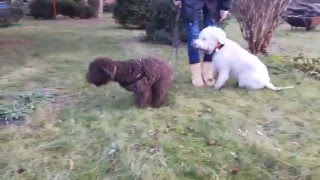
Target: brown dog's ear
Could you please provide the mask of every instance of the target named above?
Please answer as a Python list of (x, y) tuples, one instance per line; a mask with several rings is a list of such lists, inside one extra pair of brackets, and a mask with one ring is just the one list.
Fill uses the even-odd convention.
[(112, 75), (111, 71), (110, 71), (106, 68), (100, 68), (111, 77)]
[(116, 73), (116, 66), (114, 66), (114, 68), (113, 72), (110, 71), (106, 68), (101, 68), (106, 74), (110, 76), (111, 80), (114, 80), (114, 77)]

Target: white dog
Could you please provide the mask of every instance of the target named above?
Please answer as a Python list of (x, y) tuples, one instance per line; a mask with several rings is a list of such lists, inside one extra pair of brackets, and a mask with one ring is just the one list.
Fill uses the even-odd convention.
[(255, 90), (260, 89), (266, 87), (272, 90), (277, 90), (293, 88), (293, 86), (283, 87), (276, 87), (270, 82), (270, 78), (266, 66), (254, 55), (250, 53), (241, 47), (233, 41), (227, 38), (225, 33), (222, 29), (215, 27), (208, 27), (200, 31), (199, 38), (194, 41), (194, 47), (199, 49), (203, 51), (208, 54), (214, 53), (212, 62), (215, 70), (218, 75), (217, 81), (214, 87), (215, 90), (220, 90), (229, 78), (235, 79), (237, 81), (240, 88), (245, 88), (251, 90)]

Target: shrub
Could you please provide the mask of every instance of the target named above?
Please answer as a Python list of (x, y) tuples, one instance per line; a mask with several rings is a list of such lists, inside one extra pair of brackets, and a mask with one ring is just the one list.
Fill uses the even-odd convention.
[(0, 6), (0, 27), (7, 27), (11, 25), (12, 23), (17, 22), (23, 17), (23, 13), (21, 9), (14, 7), (7, 6), (6, 4), (2, 6), (4, 7), (2, 9)]
[[(131, 0), (117, 0), (116, 4), (113, 10), (113, 16), (116, 21), (123, 26), (128, 27), (133, 26), (146, 29), (146, 36), (145, 40), (157, 43), (166, 44), (171, 44), (173, 39), (173, 35), (177, 10), (173, 4), (171, 0), (151, 0), (153, 1), (139, 0), (135, 1)], [(178, 24), (179, 31), (178, 29), (179, 40), (183, 42), (187, 41), (186, 27), (183, 18), (180, 18)], [(228, 24), (229, 20), (227, 20), (220, 26), (224, 27)]]
[(103, 7), (103, 11), (106, 12), (113, 12), (113, 9), (116, 4), (117, 3), (105, 3)]
[(128, 28), (129, 27), (145, 28), (147, 20), (147, 0), (117, 0), (115, 5), (113, 9), (113, 17), (117, 22), (118, 23)]
[(256, 0), (239, 0), (234, 2), (233, 11), (239, 23), (243, 38), (247, 41), (251, 53), (256, 54), (260, 52), (267, 55), (267, 48), (276, 29), (282, 22), (280, 18), (281, 13), (285, 10), (287, 6), (292, 0), (260, 0), (258, 4)]
[(76, 16), (82, 19), (85, 19), (90, 18), (94, 16), (94, 11), (92, 7), (93, 6), (82, 4), (80, 4), (79, 7), (78, 12), (77, 10)]
[[(79, 4), (74, 0), (63, 0), (57, 2), (57, 14), (62, 14), (60, 15), (68, 16), (72, 18), (76, 17), (83, 18), (89, 18), (93, 16), (94, 14), (93, 9), (91, 6), (83, 4)], [(81, 3), (81, 1), (78, 2)]]
[(47, 19), (52, 19), (53, 17), (51, 0), (32, 0), (29, 5), (30, 11), (30, 15), (34, 17), (36, 19), (40, 18)]
[[(77, 17), (82, 18), (89, 18), (93, 16), (93, 10), (91, 6), (86, 5), (77, 3), (77, 1), (73, 0), (58, 0), (56, 5), (57, 9), (57, 14), (62, 14), (60, 15), (68, 16), (71, 18)], [(48, 19), (52, 19), (53, 17), (52, 2), (51, 0), (33, 0), (30, 4), (30, 15), (34, 17), (35, 19), (39, 18)]]
[[(148, 10), (147, 13), (148, 17), (148, 21), (146, 27), (146, 40), (158, 43), (170, 44), (172, 42), (173, 38), (173, 34), (175, 22), (176, 17), (177, 13), (176, 7), (172, 4), (171, 0), (155, 0), (151, 2), (150, 2), (148, 6)], [(186, 35), (185, 24), (180, 19), (179, 24), (179, 37), (181, 41), (186, 41)]]
[[(171, 0), (154, 0), (149, 3), (147, 12), (148, 20), (146, 27), (146, 40), (158, 43), (171, 44), (174, 37), (173, 37), (175, 21), (177, 13), (177, 9), (173, 4)], [(183, 42), (187, 42), (187, 36), (185, 22), (181, 16), (178, 23), (179, 29), (179, 40)], [(229, 24), (230, 17), (222, 23), (220, 27), (225, 28)], [(200, 25), (203, 27), (203, 24)], [(201, 16), (201, 12), (199, 15)]]
[(60, 1), (57, 1), (56, 8), (57, 6), (57, 14), (60, 14), (64, 16), (70, 16), (68, 17), (73, 18), (77, 16), (77, 14), (80, 10), (80, 8), (78, 4), (73, 0), (64, 0)]

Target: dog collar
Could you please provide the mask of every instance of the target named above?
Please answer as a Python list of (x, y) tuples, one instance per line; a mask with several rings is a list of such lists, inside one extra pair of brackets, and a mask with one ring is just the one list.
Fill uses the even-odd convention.
[[(142, 76), (142, 72), (140, 73), (136, 76), (137, 79), (141, 77)], [(143, 70), (143, 66), (142, 61), (143, 60), (139, 59), (139, 63), (141, 63), (142, 67)]]
[(213, 55), (218, 51), (225, 45), (223, 44), (222, 44), (219, 42), (218, 42), (212, 53), (209, 55)]

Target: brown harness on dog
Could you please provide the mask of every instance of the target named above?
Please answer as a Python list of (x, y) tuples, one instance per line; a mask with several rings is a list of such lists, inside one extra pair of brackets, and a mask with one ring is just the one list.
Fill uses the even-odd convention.
[(130, 83), (120, 83), (121, 86), (130, 86), (136, 83), (145, 77), (144, 65), (141, 59), (139, 59), (139, 64), (141, 64), (141, 72), (136, 76), (136, 80), (134, 82)]

